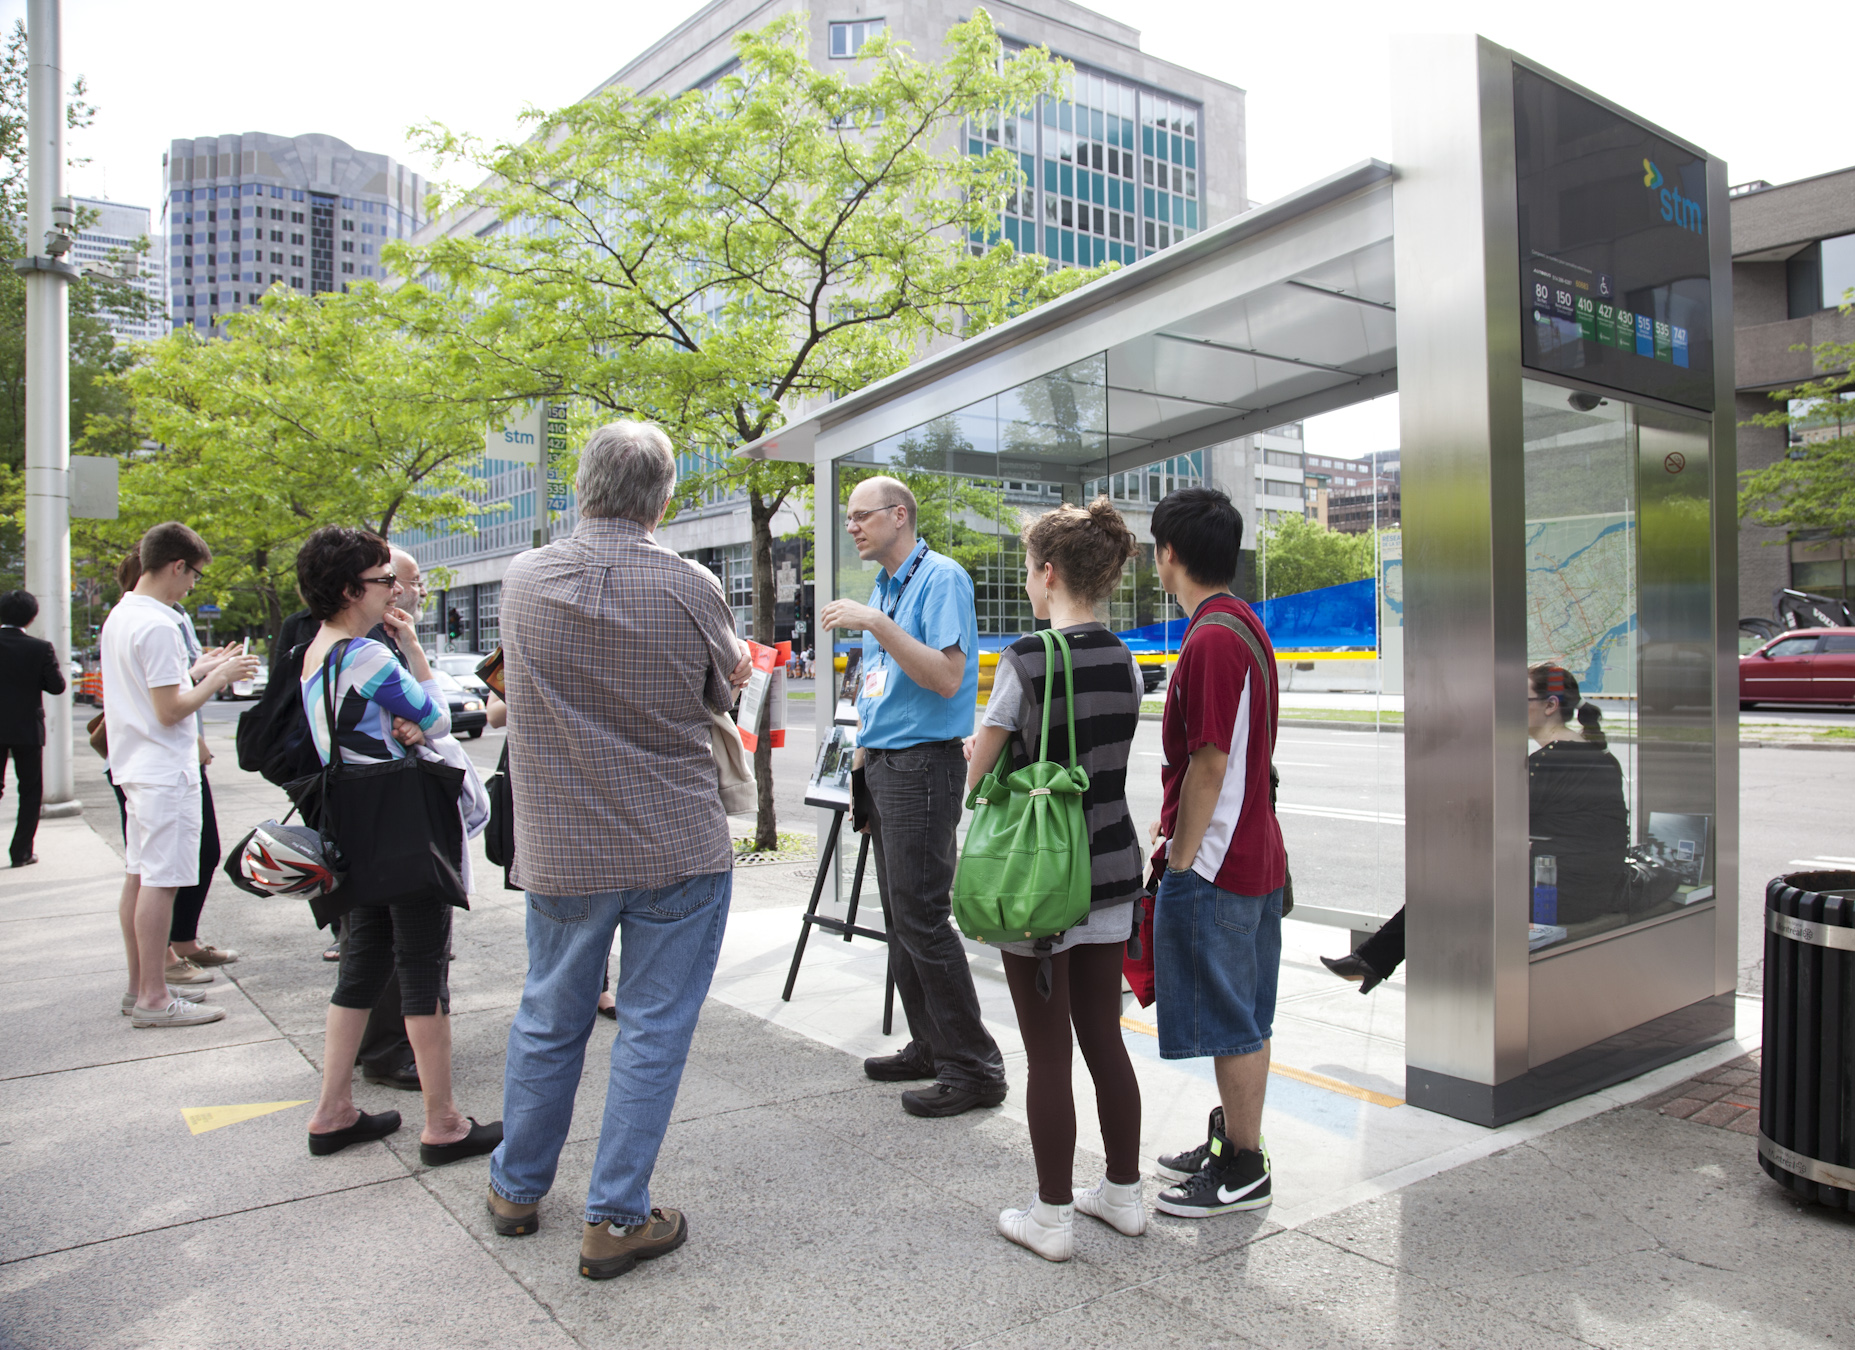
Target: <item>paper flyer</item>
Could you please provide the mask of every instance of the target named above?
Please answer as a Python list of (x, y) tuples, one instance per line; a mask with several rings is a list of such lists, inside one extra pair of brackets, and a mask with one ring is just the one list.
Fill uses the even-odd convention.
[(775, 748), (785, 745), (786, 709), (784, 667), (790, 656), (791, 643), (783, 642), (771, 647), (747, 641), (753, 668), (741, 697), (738, 719), (744, 746), (751, 754), (757, 749), (761, 735), (767, 735)]

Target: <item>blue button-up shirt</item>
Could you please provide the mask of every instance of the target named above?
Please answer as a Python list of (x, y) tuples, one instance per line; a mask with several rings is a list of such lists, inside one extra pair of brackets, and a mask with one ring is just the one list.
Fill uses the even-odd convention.
[[(893, 619), (904, 632), (939, 652), (958, 644), (966, 660), (960, 689), (948, 699), (915, 683), (869, 631), (864, 634), (857, 704), (860, 721), (858, 745), (876, 749), (899, 749), (918, 744), (964, 738), (973, 732), (978, 686), (978, 660), (974, 585), (968, 572), (950, 557), (928, 550), (910, 576), (913, 552), (894, 576), (885, 570), (879, 574), (868, 603), (886, 615), (893, 607)], [(872, 698), (869, 693), (872, 673), (879, 673), (883, 693)]]

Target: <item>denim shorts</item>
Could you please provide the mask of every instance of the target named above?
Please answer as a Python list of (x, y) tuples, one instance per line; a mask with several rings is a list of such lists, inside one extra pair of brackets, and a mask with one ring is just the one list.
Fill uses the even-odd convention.
[(1166, 871), (1159, 889), (1154, 916), (1155, 973), (1160, 1053), (1164, 1059), (1246, 1055), (1259, 1051), (1272, 1034), (1281, 947), (1282, 890), (1256, 897), (1226, 892), (1195, 873)]

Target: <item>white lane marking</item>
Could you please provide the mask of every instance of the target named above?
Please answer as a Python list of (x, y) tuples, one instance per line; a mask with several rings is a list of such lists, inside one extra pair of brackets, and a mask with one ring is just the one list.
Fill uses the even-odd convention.
[(1279, 766), (1304, 767), (1329, 767), (1329, 765), (1323, 762), (1288, 761), (1276, 759), (1272, 763)]
[(1406, 817), (1402, 814), (1328, 807), (1320, 807), (1279, 803), (1275, 808), (1278, 814), (1289, 814), (1403, 825)]

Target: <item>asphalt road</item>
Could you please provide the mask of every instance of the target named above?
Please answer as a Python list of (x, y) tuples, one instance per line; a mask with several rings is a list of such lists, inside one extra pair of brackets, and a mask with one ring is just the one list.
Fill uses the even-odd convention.
[[(1389, 915), (1403, 902), (1404, 812), (1402, 735), (1289, 727), (1280, 734), (1277, 755), (1281, 818), (1295, 873), (1298, 902), (1304, 904)], [(1855, 858), (1855, 749), (1757, 749), (1740, 750), (1740, 988), (1753, 994), (1761, 991), (1763, 890), (1768, 879), (1819, 856)], [(278, 794), (258, 777), (237, 771), (231, 740), (235, 720), (248, 703), (213, 703), (206, 709), (210, 743), (219, 757), (211, 772), (227, 839), (275, 810)], [(794, 702), (786, 747), (774, 750), (775, 803), (781, 829), (815, 831), (820, 813), (802, 803), (816, 745), (811, 703)], [(1134, 818), (1141, 830), (1160, 813), (1159, 725), (1142, 721), (1136, 737), (1128, 790)], [(99, 760), (79, 746), (80, 797), (108, 802)], [(485, 775), (494, 770), (505, 734), (491, 729), (464, 747)], [(1813, 714), (1811, 718), (1855, 724), (1855, 715)], [(735, 818), (737, 835), (751, 829), (750, 817)]]

